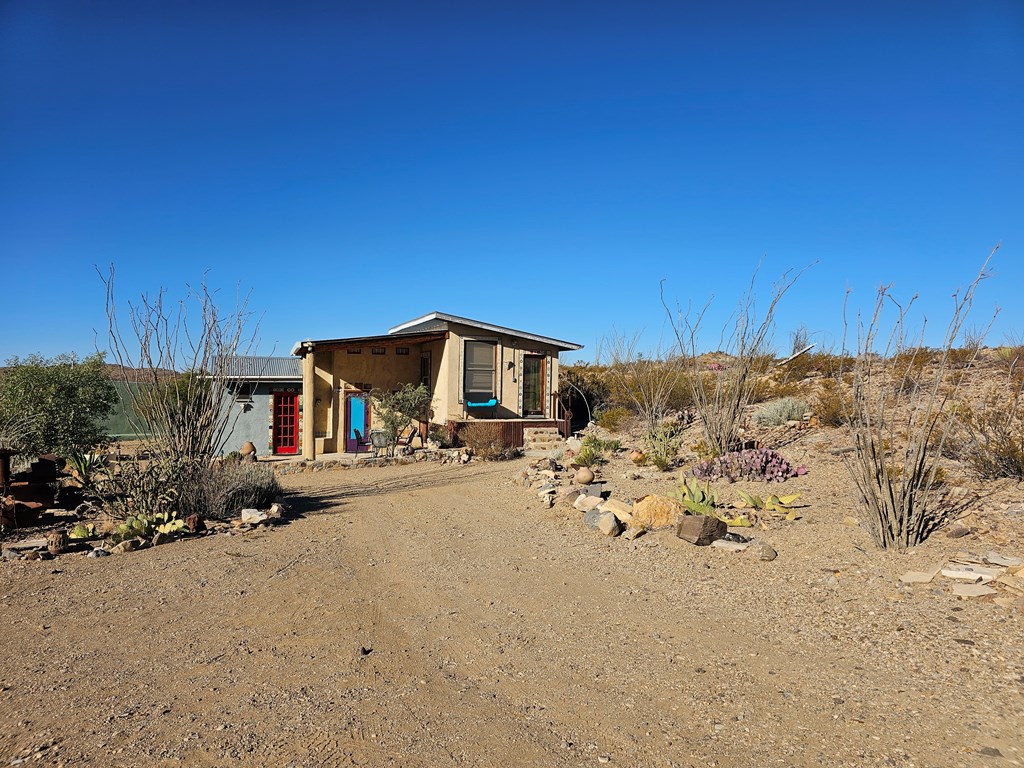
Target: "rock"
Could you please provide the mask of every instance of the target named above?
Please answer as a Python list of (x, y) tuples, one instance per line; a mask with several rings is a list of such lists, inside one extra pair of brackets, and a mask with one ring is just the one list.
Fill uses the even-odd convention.
[(555, 498), (554, 494), (547, 494), (543, 497), (545, 500), (545, 506), (549, 509), (553, 508), (555, 502)]
[(157, 532), (153, 537), (151, 541), (152, 546), (159, 546), (167, 543), (171, 541), (172, 537), (168, 534), (160, 532)]
[(283, 504), (274, 502), (267, 512), (268, 519), (280, 519), (284, 516), (285, 508)]
[(633, 510), (632, 506), (623, 501), (615, 499), (607, 499), (601, 504), (600, 509), (604, 512), (610, 512), (615, 515), (618, 520), (623, 523), (628, 524), (632, 521), (633, 515)]
[(1003, 573), (1003, 569), (987, 568), (981, 566), (965, 565), (950, 565), (941, 569), (941, 574), (946, 577), (954, 580), (975, 583), (986, 583), (998, 577)]
[(610, 537), (618, 536), (622, 530), (622, 525), (616, 516), (611, 512), (601, 512), (597, 524), (597, 530), (604, 535)]
[(583, 512), (588, 512), (595, 509), (603, 503), (603, 499), (594, 496), (580, 495), (573, 504), (574, 508)]
[(471, 458), (470, 453), (462, 453), (459, 460), (462, 464), (466, 464), (470, 462)]
[(110, 551), (113, 554), (122, 554), (139, 550), (143, 547), (144, 541), (140, 538), (132, 538), (121, 542), (113, 547)]
[(623, 539), (631, 541), (642, 536), (646, 533), (646, 529), (641, 527), (629, 526), (622, 535)]
[(1000, 554), (993, 551), (990, 551), (985, 554), (984, 561), (992, 565), (1008, 567), (1016, 567), (1024, 564), (1024, 559), (1018, 557), (1006, 556)]
[(776, 550), (765, 542), (756, 542), (752, 545), (751, 552), (758, 557), (759, 560), (767, 562), (775, 560), (777, 558), (778, 554)]
[(29, 561), (36, 561), (42, 559), (42, 553), (36, 550), (31, 550), (24, 553), (24, 560)]
[(707, 546), (717, 539), (721, 538), (727, 533), (728, 529), (725, 522), (715, 517), (707, 515), (685, 515), (679, 520), (676, 531), (676, 536), (698, 546)]
[(557, 492), (557, 488), (553, 485), (549, 484), (546, 484), (537, 489), (537, 496), (542, 497), (549, 495), (553, 495)]
[(94, 548), (86, 555), (90, 558), (97, 558), (110, 556), (110, 552), (103, 548)]
[(563, 489), (557, 493), (557, 499), (561, 502), (568, 505), (573, 505), (582, 494), (581, 494), (579, 489), (574, 487), (569, 487)]
[(635, 449), (630, 452), (630, 460), (635, 464), (639, 466), (644, 465), (647, 461), (647, 455), (642, 451), (638, 449)]
[(582, 446), (582, 440), (574, 437), (569, 437), (566, 441), (565, 445), (566, 449), (575, 452), (579, 451)]
[(588, 467), (581, 467), (575, 472), (573, 480), (578, 485), (588, 485), (594, 481), (595, 475), (593, 471)]
[(255, 509), (248, 508), (241, 510), (241, 518), (242, 525), (255, 525), (266, 521), (268, 518), (266, 513)]
[(606, 513), (602, 513), (596, 509), (591, 509), (584, 514), (583, 519), (584, 524), (591, 528), (597, 529), (601, 516)]
[(0, 555), (0, 560), (8, 562), (14, 561), (22, 559), (22, 555), (18, 552), (12, 549), (5, 548)]
[(959, 524), (953, 526), (947, 531), (946, 536), (954, 539), (961, 538), (970, 534), (972, 529)]
[(723, 539), (719, 539), (711, 542), (711, 546), (717, 548), (730, 552), (741, 552), (745, 550), (750, 546), (749, 542), (740, 542)]
[(901, 576), (898, 580), (903, 584), (930, 583), (942, 568), (943, 564), (940, 562), (932, 568), (927, 571), (909, 571)]
[(678, 520), (685, 514), (685, 509), (681, 503), (668, 497), (656, 495), (648, 495), (637, 501), (632, 508), (632, 518), (631, 523), (649, 529), (655, 529), (669, 527), (677, 524)]
[(185, 517), (185, 525), (191, 533), (198, 533), (206, 530), (205, 520), (197, 514), (193, 514)]
[(540, 474), (550, 480), (553, 480), (557, 478), (557, 473), (550, 469), (545, 469), (540, 471)]
[(984, 584), (975, 584), (955, 583), (952, 588), (952, 594), (961, 597), (979, 597), (998, 594), (997, 590)]

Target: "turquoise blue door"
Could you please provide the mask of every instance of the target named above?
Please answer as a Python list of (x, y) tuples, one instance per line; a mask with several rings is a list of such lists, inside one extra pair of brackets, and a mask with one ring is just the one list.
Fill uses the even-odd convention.
[(346, 439), (345, 451), (350, 452), (359, 451), (359, 439), (366, 440), (369, 423), (369, 416), (367, 406), (366, 395), (361, 393), (350, 393), (345, 395), (345, 431)]

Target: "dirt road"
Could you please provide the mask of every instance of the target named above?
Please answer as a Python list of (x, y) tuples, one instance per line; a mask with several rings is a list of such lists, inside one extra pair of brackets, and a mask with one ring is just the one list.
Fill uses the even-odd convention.
[[(237, 536), (217, 535), (100, 560), (68, 555), (49, 562), (0, 564), (5, 652), (0, 667), (0, 756), (5, 764), (128, 766), (590, 766), (897, 766), (1020, 765), (1024, 759), (1024, 648), (1021, 613), (921, 591), (900, 596), (894, 580), (908, 565), (907, 558), (852, 550), (840, 523), (805, 528), (775, 542), (781, 557), (770, 563), (687, 544), (666, 533), (609, 541), (584, 528), (570, 509), (547, 510), (515, 481), (516, 464), (418, 465), (287, 477), (292, 492), (304, 494), (301, 517), (281, 526)], [(839, 534), (851, 556), (838, 589), (823, 577), (836, 560), (825, 543)]]

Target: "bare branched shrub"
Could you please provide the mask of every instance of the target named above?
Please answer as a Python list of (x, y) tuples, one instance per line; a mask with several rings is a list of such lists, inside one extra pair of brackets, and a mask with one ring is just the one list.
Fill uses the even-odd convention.
[(681, 381), (686, 362), (682, 356), (669, 354), (660, 348), (648, 356), (638, 350), (639, 334), (629, 337), (617, 333), (603, 338), (600, 354), (607, 368), (612, 397), (623, 405), (628, 404), (633, 409), (643, 426), (645, 439), (650, 443), (668, 412), (673, 393)]
[(0, 413), (0, 448), (16, 451), (20, 453), (27, 452), (31, 444), (37, 417), (33, 414), (11, 413)]
[(707, 370), (700, 356), (699, 337), (704, 316), (711, 303), (710, 299), (698, 313), (683, 312), (677, 303), (674, 311), (666, 301), (662, 284), (661, 299), (676, 337), (680, 358), (686, 365), (694, 405), (701, 423), (706, 445), (716, 455), (721, 455), (737, 447), (745, 409), (752, 403), (767, 396), (767, 391), (761, 380), (774, 360), (768, 353), (774, 326), (774, 315), (779, 302), (803, 271), (794, 274), (787, 271), (774, 285), (767, 308), (759, 320), (755, 304), (754, 288), (755, 274), (734, 315), (735, 325), (722, 331), (719, 350), (731, 356), (730, 363)]
[(215, 519), (224, 520), (238, 517), (242, 510), (247, 508), (266, 509), (275, 501), (281, 490), (275, 474), (270, 466), (260, 463), (226, 460), (211, 465), (192, 482), (186, 485), (184, 494), (179, 502), (183, 516), (195, 513)]
[[(924, 323), (918, 336), (912, 337), (908, 326), (915, 297), (904, 306), (893, 298), (890, 285), (879, 287), (870, 319), (857, 321), (857, 346), (852, 372), (852, 409), (848, 419), (854, 442), (854, 451), (843, 458), (869, 512), (869, 529), (877, 546), (904, 550), (921, 542), (946, 521), (952, 511), (932, 497), (938, 471), (936, 460), (942, 454), (952, 423), (942, 415), (948, 398), (957, 396), (964, 377), (954, 372), (949, 354), (972, 307), (977, 288), (988, 275), (989, 254), (975, 280), (967, 288), (953, 294), (953, 310), (941, 349), (926, 352), (923, 345)], [(887, 335), (883, 334), (883, 312), (888, 308), (895, 310), (895, 318)]]
[[(248, 297), (242, 298), (230, 312), (220, 308), (205, 281), (174, 306), (165, 304), (166, 290), (162, 288), (153, 296), (143, 294), (137, 304), (128, 303), (127, 330), (123, 332), (115, 303), (114, 270), (112, 266), (105, 277), (109, 348), (114, 361), (120, 366), (133, 407), (144, 423), (131, 425), (152, 450), (163, 457), (204, 463), (219, 452), (238, 412), (224, 406), (230, 399), (229, 386), (238, 381), (229, 377), (232, 357), (250, 352), (255, 338), (255, 325), (247, 307)], [(139, 385), (128, 386), (130, 375)]]
[(470, 422), (458, 432), (460, 443), (471, 450), (472, 454), (486, 460), (504, 460), (513, 458), (519, 454), (519, 450), (506, 443), (502, 436), (500, 425), (492, 422), (480, 421)]

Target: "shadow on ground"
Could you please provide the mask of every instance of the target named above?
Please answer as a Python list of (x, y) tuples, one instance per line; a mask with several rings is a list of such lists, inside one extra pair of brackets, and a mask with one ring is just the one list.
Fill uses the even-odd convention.
[[(345, 482), (348, 472), (332, 472), (330, 478), (323, 474), (324, 482), (320, 487), (288, 489), (283, 497), (289, 508), (289, 516), (294, 518), (317, 514), (334, 514), (342, 512), (348, 500), (361, 497), (368, 497), (426, 489), (440, 488), (458, 484), (470, 477), (475, 479), (508, 475), (508, 465), (496, 464), (473, 464), (463, 467), (440, 468), (436, 466), (393, 477), (384, 476), (367, 481)], [(385, 474), (386, 468), (379, 471)]]

